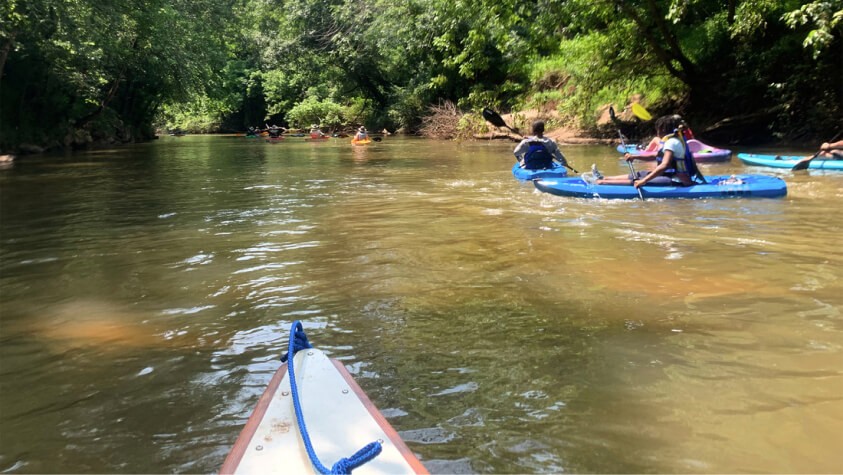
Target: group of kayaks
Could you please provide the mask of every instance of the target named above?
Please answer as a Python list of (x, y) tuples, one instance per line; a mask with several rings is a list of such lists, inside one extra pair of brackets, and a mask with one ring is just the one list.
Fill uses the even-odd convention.
[[(287, 137), (283, 136), (272, 136), (266, 135), (246, 134), (244, 138), (251, 139), (259, 138), (265, 140), (270, 143), (282, 142)], [(308, 134), (310, 135), (302, 134), (288, 134), (289, 137), (303, 137), (305, 141), (323, 141), (332, 138), (332, 137), (328, 135)], [(372, 142), (371, 138), (360, 140), (352, 138), (351, 143), (353, 145), (366, 145)]]
[[(638, 189), (631, 185), (603, 185), (594, 183), (581, 177), (569, 177), (567, 169), (563, 166), (555, 163), (552, 169), (528, 170), (521, 168), (517, 162), (512, 168), (513, 175), (519, 180), (532, 181), (538, 190), (560, 196), (612, 199), (666, 198), (777, 198), (787, 196), (787, 184), (779, 177), (755, 174), (721, 175), (706, 176), (705, 180), (690, 186), (644, 186)], [(786, 156), (739, 153), (737, 157), (746, 165), (792, 169), (796, 163), (805, 158), (798, 156)], [(731, 150), (712, 147), (694, 139), (688, 140), (688, 144), (697, 162), (705, 163), (728, 162), (732, 155)], [(617, 147), (618, 153), (629, 153), (643, 160), (656, 158), (657, 151), (643, 149), (636, 145), (621, 145)], [(817, 158), (811, 160), (808, 169), (843, 170), (843, 160), (825, 160)]]

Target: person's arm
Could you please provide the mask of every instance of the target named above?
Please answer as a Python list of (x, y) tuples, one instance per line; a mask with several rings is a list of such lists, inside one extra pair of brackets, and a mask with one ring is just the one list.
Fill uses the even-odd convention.
[(527, 146), (528, 141), (525, 139), (520, 142), (516, 147), (513, 152), (516, 158), (519, 162), (523, 162), (523, 156), (526, 152), (528, 145)]
[(823, 151), (829, 151), (834, 150), (843, 149), (843, 140), (841, 140), (836, 142), (830, 143), (823, 143), (820, 148)]
[(637, 188), (642, 186), (653, 179), (663, 174), (665, 170), (667, 170), (673, 162), (674, 158), (673, 150), (665, 149), (663, 158), (661, 163), (652, 170), (643, 178), (634, 182), (634, 186)]
[(567, 167), (568, 165), (567, 161), (555, 141), (549, 141), (553, 144), (551, 152), (552, 156), (562, 165)]

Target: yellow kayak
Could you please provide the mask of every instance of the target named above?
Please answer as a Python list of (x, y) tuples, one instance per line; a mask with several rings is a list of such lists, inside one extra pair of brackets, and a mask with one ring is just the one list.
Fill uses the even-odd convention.
[(356, 139), (352, 139), (351, 143), (353, 144), (351, 145), (363, 145), (371, 143), (372, 140), (368, 138), (360, 140)]

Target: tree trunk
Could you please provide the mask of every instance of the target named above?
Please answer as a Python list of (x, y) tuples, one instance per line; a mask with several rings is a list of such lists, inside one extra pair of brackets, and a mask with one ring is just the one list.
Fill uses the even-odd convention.
[(0, 48), (0, 87), (2, 87), (2, 80), (4, 71), (5, 63), (7, 59), (12, 47), (14, 44), (16, 34), (12, 33), (5, 41), (3, 45)]
[[(647, 1), (647, 16), (650, 20), (645, 20), (634, 7), (629, 5), (625, 0), (614, 0), (615, 5), (634, 22), (638, 25), (640, 33), (654, 54), (665, 67), (670, 74), (690, 86), (693, 81), (695, 66), (682, 51), (675, 36), (665, 21), (664, 16), (658, 9), (653, 0)], [(680, 67), (676, 67), (674, 61), (678, 63)]]
[(0, 49), (0, 113), (3, 109), (3, 105), (2, 101), (3, 95), (3, 73), (6, 67), (6, 60), (9, 56), (9, 53), (12, 49), (12, 47), (15, 43), (15, 33), (12, 33), (6, 40), (6, 41)]

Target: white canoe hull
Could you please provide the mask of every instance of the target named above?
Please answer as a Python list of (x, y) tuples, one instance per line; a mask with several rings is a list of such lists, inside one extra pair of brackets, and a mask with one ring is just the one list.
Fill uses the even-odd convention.
[[(320, 461), (328, 468), (343, 457), (349, 457), (371, 442), (378, 441), (382, 443), (382, 452), (372, 460), (353, 470), (354, 475), (379, 474), (429, 473), (372, 403), (340, 362), (328, 358), (321, 350), (306, 349), (297, 352), (294, 360), (297, 383), (305, 423), (314, 449)], [(316, 473), (309, 459), (296, 421), (287, 365), (283, 364), (273, 377), (220, 470), (222, 474), (294, 474)]]

